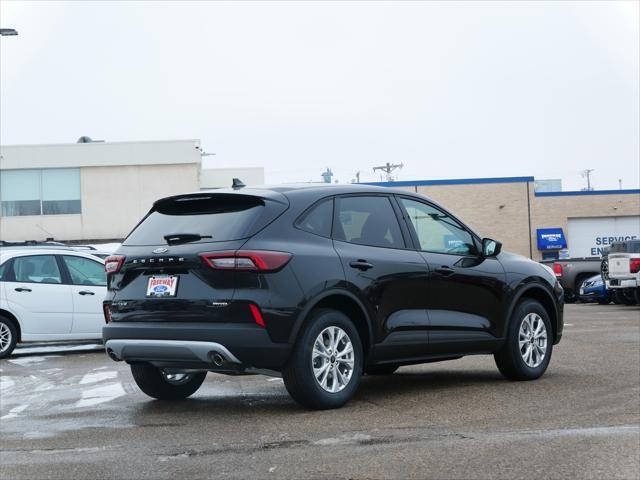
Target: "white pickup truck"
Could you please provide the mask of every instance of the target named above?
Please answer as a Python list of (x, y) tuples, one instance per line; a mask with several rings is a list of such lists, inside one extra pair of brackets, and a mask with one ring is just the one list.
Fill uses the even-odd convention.
[(632, 304), (640, 304), (640, 240), (630, 240), (626, 241), (613, 243), (610, 248), (607, 265), (603, 265), (603, 269), (602, 273), (606, 283), (607, 288), (611, 289), (614, 295), (619, 295), (623, 303)]

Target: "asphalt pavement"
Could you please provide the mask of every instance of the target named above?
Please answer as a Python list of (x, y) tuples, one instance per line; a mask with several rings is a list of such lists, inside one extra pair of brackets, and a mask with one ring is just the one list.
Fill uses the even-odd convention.
[(546, 478), (640, 478), (640, 306), (567, 305), (563, 341), (555, 347), (549, 369), (539, 381), (510, 383), (500, 376), (490, 356), (475, 356), (453, 361), (400, 368), (393, 376), (363, 378), (356, 398), (340, 410), (318, 412), (305, 410), (290, 400), (281, 379), (260, 376), (232, 377), (210, 374), (201, 389), (190, 399), (177, 403), (154, 401), (143, 395), (132, 380), (127, 364), (113, 362), (94, 348), (18, 351), (18, 356), (0, 361), (0, 479), (257, 478)]

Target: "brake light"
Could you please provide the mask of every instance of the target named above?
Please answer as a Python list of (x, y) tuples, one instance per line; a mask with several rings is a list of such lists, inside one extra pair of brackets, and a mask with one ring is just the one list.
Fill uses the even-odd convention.
[(265, 329), (266, 325), (260, 310), (258, 306), (254, 304), (249, 304), (249, 307), (253, 317), (256, 324)]
[(200, 254), (201, 259), (205, 264), (214, 269), (227, 270), (240, 270), (266, 272), (279, 270), (287, 264), (292, 256), (290, 253), (273, 251), (248, 251), (241, 250), (237, 251), (231, 251), (204, 253)]
[(121, 255), (113, 255), (106, 258), (104, 264), (105, 270), (107, 274), (117, 273), (121, 268), (124, 262), (125, 257)]
[(640, 258), (634, 258), (630, 259), (629, 264), (630, 273), (638, 273), (640, 270)]
[(563, 268), (561, 264), (559, 263), (554, 263), (553, 266), (553, 270), (555, 274), (556, 277), (561, 277), (563, 274)]
[(105, 322), (107, 324), (111, 322), (111, 316), (110, 305), (107, 303), (103, 303), (103, 310)]

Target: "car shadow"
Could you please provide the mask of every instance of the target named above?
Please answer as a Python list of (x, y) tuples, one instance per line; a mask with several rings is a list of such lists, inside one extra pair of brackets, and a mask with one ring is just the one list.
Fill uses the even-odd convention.
[[(266, 388), (262, 392), (254, 388), (249, 391), (241, 393), (223, 393), (219, 395), (202, 393), (183, 401), (169, 401), (151, 400), (137, 404), (134, 408), (134, 420), (140, 426), (145, 426), (145, 420), (155, 416), (159, 417), (170, 416), (172, 422), (180, 423), (190, 421), (192, 417), (201, 415), (209, 420), (222, 416), (228, 417), (264, 413), (275, 419), (280, 415), (287, 418), (296, 413), (303, 415), (313, 414), (313, 411), (300, 406), (289, 396), (284, 386), (278, 389)], [(480, 385), (493, 386), (497, 384), (507, 385), (509, 383), (497, 371), (481, 370), (457, 371), (417, 372), (397, 372), (393, 375), (377, 376), (364, 376), (353, 399), (344, 406), (340, 411), (345, 413), (354, 408), (360, 409), (398, 398), (419, 395), (422, 400), (427, 400), (432, 396), (439, 396), (444, 392), (450, 392), (453, 399), (461, 390)], [(155, 421), (148, 425), (153, 426)]]

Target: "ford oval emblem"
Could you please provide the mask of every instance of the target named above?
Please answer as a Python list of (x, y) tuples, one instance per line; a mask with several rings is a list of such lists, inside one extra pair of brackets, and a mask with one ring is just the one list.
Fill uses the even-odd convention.
[(159, 248), (154, 249), (152, 253), (156, 254), (160, 254), (168, 252), (168, 248), (161, 247)]

